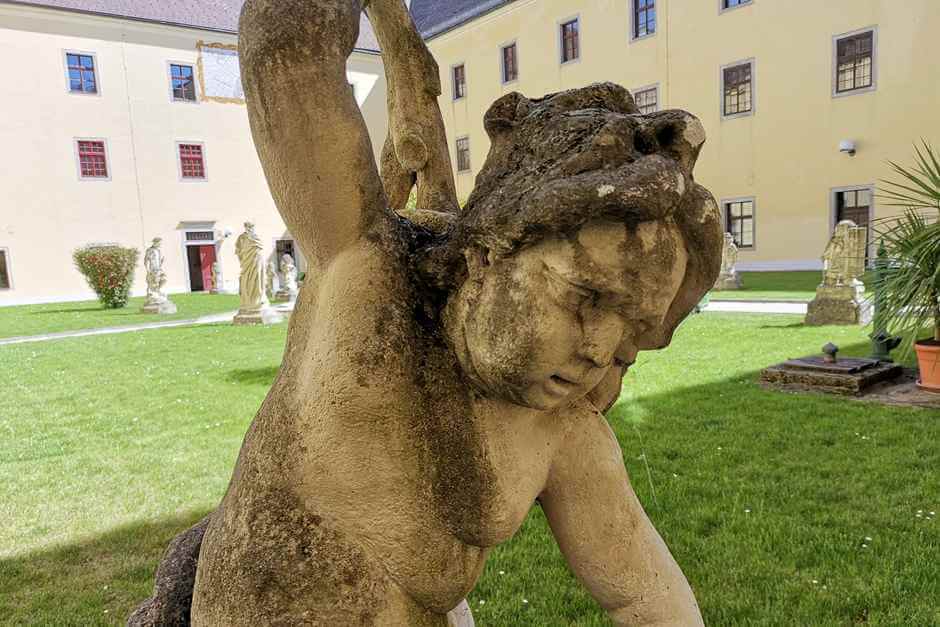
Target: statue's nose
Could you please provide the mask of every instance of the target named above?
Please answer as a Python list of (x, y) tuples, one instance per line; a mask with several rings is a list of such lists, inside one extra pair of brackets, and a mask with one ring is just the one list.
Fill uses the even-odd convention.
[(706, 138), (703, 124), (694, 116), (683, 111), (671, 110), (649, 116), (636, 136), (636, 146), (639, 151), (646, 154), (662, 154), (677, 160), (687, 172), (691, 172)]

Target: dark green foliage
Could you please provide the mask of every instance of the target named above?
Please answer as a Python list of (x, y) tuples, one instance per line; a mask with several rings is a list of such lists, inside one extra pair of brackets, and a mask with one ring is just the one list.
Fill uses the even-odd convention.
[(76, 249), (73, 253), (73, 259), (77, 269), (82, 273), (104, 307), (115, 309), (125, 307), (129, 297), (129, 293), (133, 283), (134, 271), (139, 255), (139, 250), (115, 245), (100, 245), (92, 244)]
[(925, 328), (931, 329), (935, 340), (940, 341), (940, 220), (940, 163), (930, 145), (924, 142), (922, 149), (915, 146), (916, 164), (911, 170), (892, 162), (891, 166), (904, 182), (885, 181), (881, 196), (891, 205), (907, 208), (901, 216), (882, 219), (875, 224), (889, 261), (882, 269), (875, 286), (881, 306), (879, 317), (888, 329), (904, 337), (907, 351), (918, 338)]

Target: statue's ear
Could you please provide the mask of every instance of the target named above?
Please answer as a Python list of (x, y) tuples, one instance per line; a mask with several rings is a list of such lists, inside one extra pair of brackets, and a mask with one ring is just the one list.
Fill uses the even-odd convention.
[(484, 116), (484, 127), (491, 140), (495, 140), (500, 136), (512, 131), (519, 120), (523, 119), (528, 113), (531, 107), (531, 101), (518, 92), (512, 92), (495, 101)]

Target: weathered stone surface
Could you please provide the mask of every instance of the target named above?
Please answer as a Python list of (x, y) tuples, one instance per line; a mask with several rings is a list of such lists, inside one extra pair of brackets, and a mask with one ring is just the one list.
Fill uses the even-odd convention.
[(208, 515), (197, 524), (174, 539), (167, 549), (156, 572), (154, 595), (139, 606), (129, 618), (127, 622), (128, 627), (186, 627), (190, 625), (190, 611), (198, 558), (204, 534), (209, 521)]
[(726, 232), (724, 235), (724, 242), (722, 256), (721, 270), (714, 286), (713, 290), (718, 291), (737, 290), (741, 289), (742, 285), (740, 277), (737, 272), (736, 265), (738, 258), (738, 249), (736, 245), (732, 234)]
[(151, 302), (145, 302), (141, 309), (142, 313), (157, 314), (173, 314), (177, 313), (177, 306), (168, 299), (167, 300)]
[[(877, 384), (896, 379), (903, 374), (903, 368), (898, 364), (882, 362), (877, 362), (873, 365), (853, 371), (847, 369), (843, 372), (804, 368), (790, 361), (763, 369), (760, 378), (761, 382), (785, 389), (818, 391), (835, 394), (860, 396)], [(869, 360), (852, 360), (856, 361), (871, 361)]]
[(871, 320), (871, 307), (864, 297), (864, 289), (862, 285), (830, 287), (822, 285), (817, 288), (816, 298), (809, 303), (804, 323), (811, 326), (834, 325), (867, 325)]
[[(275, 202), (311, 269), (293, 313), (281, 371), (245, 437), (229, 488), (205, 532), (194, 585), (192, 624), (446, 625), (477, 580), (490, 550), (516, 533), (534, 502), (541, 504), (568, 563), (618, 625), (649, 623), (699, 625), (703, 622), (690, 587), (630, 487), (617, 442), (600, 411), (613, 404), (622, 377), (641, 350), (659, 350), (714, 283), (720, 266), (721, 234), (717, 204), (691, 173), (705, 137), (700, 121), (681, 110), (640, 116), (627, 90), (610, 82), (531, 99), (512, 93), (494, 103), (483, 120), (493, 146), (464, 210), (450, 206), (450, 164), (433, 118), (425, 126), (392, 125), (397, 172), (386, 178), (389, 195), (401, 199), (409, 171), (424, 205), (406, 217), (391, 211), (361, 116), (346, 82), (345, 64), (356, 40), (361, 4), (353, 0), (247, 0), (240, 25), (240, 58), (252, 132)], [(437, 80), (402, 0), (372, 0), (368, 8), (381, 42), (394, 106), (408, 119), (410, 91), (434, 95)]]

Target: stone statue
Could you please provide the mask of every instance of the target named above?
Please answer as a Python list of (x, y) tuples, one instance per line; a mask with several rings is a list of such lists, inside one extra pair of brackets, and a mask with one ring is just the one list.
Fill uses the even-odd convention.
[(867, 240), (867, 228), (857, 226), (852, 220), (842, 220), (836, 226), (832, 236), (823, 253), (823, 279), (816, 292), (816, 296), (808, 307), (805, 323), (813, 326), (833, 324), (840, 325), (867, 324), (871, 319), (871, 307), (864, 296), (865, 288), (861, 279), (865, 273)]
[(141, 309), (142, 313), (161, 314), (173, 314), (177, 312), (177, 306), (171, 302), (165, 293), (164, 288), (167, 282), (167, 278), (163, 269), (164, 257), (160, 249), (162, 238), (157, 237), (152, 240), (151, 246), (145, 252), (143, 261), (146, 274), (147, 293), (145, 302)]
[(285, 253), (281, 259), (279, 276), (281, 287), (277, 294), (278, 300), (295, 301), (297, 297), (298, 290), (297, 279), (297, 269), (291, 255)]
[[(603, 415), (619, 397), (622, 378), (641, 350), (659, 350), (714, 283), (720, 266), (721, 230), (717, 204), (691, 174), (705, 136), (701, 123), (687, 112), (667, 111), (641, 116), (627, 89), (607, 82), (531, 100), (515, 92), (496, 100), (483, 120), (493, 145), (465, 208), (458, 210), (440, 111), (438, 70), (401, 0), (371, 0), (366, 7), (381, 46), (389, 85), (390, 136), (379, 177), (366, 128), (346, 81), (345, 63), (356, 41), (362, 4), (357, 0), (247, 0), (240, 21), (240, 57), (252, 133), (277, 206), (309, 264), (309, 278), (296, 304), (279, 375), (245, 438), (229, 488), (216, 511), (172, 543), (158, 572), (156, 595), (131, 618), (130, 625), (150, 624), (192, 590), (191, 624), (470, 625), (473, 619), (463, 599), (474, 586), (492, 548), (513, 536), (535, 503), (544, 510), (567, 562), (615, 623), (703, 624), (690, 586), (642, 508), (629, 483), (617, 441)], [(416, 182), (420, 209), (396, 216), (397, 203)]]
[(211, 279), (212, 283), (211, 285), (210, 294), (218, 294), (224, 292), (223, 280), (222, 276), (221, 265), (218, 261), (212, 263), (211, 268)]
[(278, 271), (276, 259), (272, 258), (268, 263), (265, 278), (265, 291), (270, 301), (272, 301), (276, 298), (277, 290), (276, 282), (278, 281)]
[(713, 289), (717, 291), (734, 290), (741, 289), (742, 286), (740, 277), (736, 270), (736, 265), (738, 257), (738, 249), (736, 245), (732, 234), (726, 232), (724, 235), (724, 244), (722, 252), (721, 271)]
[(282, 317), (271, 308), (267, 296), (264, 291), (264, 276), (263, 245), (255, 230), (253, 222), (245, 222), (245, 232), (238, 237), (236, 241), (235, 250), (240, 262), (241, 270), (239, 284), (240, 292), (240, 308), (233, 321), (236, 324), (268, 324), (281, 321)]
[(865, 270), (865, 264), (867, 240), (867, 228), (859, 227), (851, 220), (843, 220), (836, 225), (834, 232), (822, 256), (824, 269), (822, 285), (828, 287), (859, 284)]

